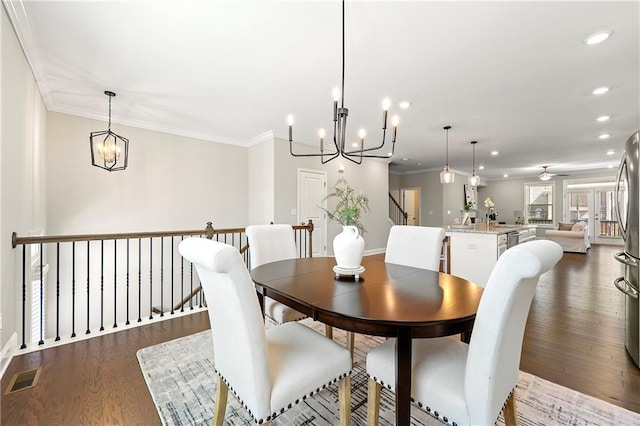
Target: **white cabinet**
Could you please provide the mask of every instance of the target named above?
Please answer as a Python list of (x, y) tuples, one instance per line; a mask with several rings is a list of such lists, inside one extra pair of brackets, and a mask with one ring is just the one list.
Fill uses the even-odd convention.
[(493, 268), (498, 258), (498, 236), (505, 236), (504, 247), (506, 247), (506, 235), (493, 233), (476, 233), (453, 232), (448, 233), (450, 241), (450, 274), (466, 279), (484, 287)]
[(455, 231), (447, 231), (450, 247), (450, 273), (473, 282), (484, 287), (498, 258), (508, 248), (508, 234), (518, 238), (513, 238), (512, 245), (533, 240), (537, 237), (535, 228), (515, 228), (510, 229), (498, 228), (488, 231), (477, 230), (473, 232)]

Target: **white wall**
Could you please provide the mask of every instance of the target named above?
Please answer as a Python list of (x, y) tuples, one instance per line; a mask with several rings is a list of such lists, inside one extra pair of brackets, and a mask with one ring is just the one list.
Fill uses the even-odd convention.
[(397, 182), (398, 189), (403, 188), (420, 188), (420, 224), (424, 226), (439, 227), (443, 226), (445, 218), (442, 211), (446, 212), (444, 205), (443, 186), (440, 182), (439, 177), (439, 171), (432, 171), (430, 172), (413, 173), (400, 175), (392, 175)]
[(248, 202), (249, 208), (247, 225), (267, 224), (274, 220), (275, 216), (274, 187), (274, 141), (271, 139), (249, 148), (248, 167), (248, 183), (249, 187), (248, 198)]
[(203, 228), (208, 220), (217, 228), (238, 227), (245, 226), (248, 221), (248, 160), (247, 149), (233, 146), (172, 135), (112, 123), (112, 131), (130, 140), (128, 169), (117, 172), (109, 172), (90, 165), (89, 132), (105, 129), (107, 123), (59, 113), (49, 113), (47, 186), (48, 230), (51, 235), (86, 233), (150, 231)]
[[(367, 231), (364, 236), (365, 242), (365, 251), (369, 253), (379, 252), (385, 248), (390, 226), (388, 219), (389, 215), (388, 206), (388, 166), (386, 162), (373, 159), (365, 159), (361, 165), (356, 165), (345, 159), (335, 159), (322, 166), (318, 157), (292, 157), (289, 153), (288, 141), (275, 139), (275, 213), (276, 221), (280, 223), (294, 223), (296, 219), (291, 213), (291, 209), (297, 208), (297, 168), (302, 168), (326, 171), (328, 188), (333, 186), (340, 177), (345, 177), (351, 187), (358, 191), (362, 190), (369, 198), (370, 213), (366, 213), (362, 219), (363, 225)], [(327, 239), (328, 243), (328, 255), (333, 255), (332, 246), (333, 237), (343, 230), (337, 223), (329, 222)], [(310, 148), (296, 144), (296, 152), (308, 152)], [(335, 205), (330, 198), (328, 208), (330, 209)], [(339, 173), (340, 166), (344, 166), (344, 173)]]
[(4, 348), (9, 340), (20, 328), (18, 318), (21, 311), (21, 299), (19, 266), (22, 260), (21, 249), (11, 249), (10, 242), (12, 231), (24, 236), (44, 228), (46, 215), (43, 184), (45, 177), (43, 173), (44, 139), (46, 132), (46, 112), (34, 78), (10, 23), (4, 9), (0, 7), (0, 76), (1, 80), (0, 127), (0, 302), (0, 311), (2, 315), (2, 329), (0, 333), (0, 349)]

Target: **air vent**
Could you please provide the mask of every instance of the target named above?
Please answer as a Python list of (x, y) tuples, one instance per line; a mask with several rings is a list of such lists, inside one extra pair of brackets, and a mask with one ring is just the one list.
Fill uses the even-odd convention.
[(5, 393), (7, 395), (16, 392), (34, 387), (37, 383), (41, 368), (31, 370), (15, 374), (12, 379)]

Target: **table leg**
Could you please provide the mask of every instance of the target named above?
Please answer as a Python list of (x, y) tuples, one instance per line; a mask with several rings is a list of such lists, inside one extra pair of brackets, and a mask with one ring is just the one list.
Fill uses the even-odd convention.
[(410, 425), (411, 392), (412, 340), (408, 329), (400, 328), (396, 342), (396, 382), (395, 386), (396, 404), (396, 425)]

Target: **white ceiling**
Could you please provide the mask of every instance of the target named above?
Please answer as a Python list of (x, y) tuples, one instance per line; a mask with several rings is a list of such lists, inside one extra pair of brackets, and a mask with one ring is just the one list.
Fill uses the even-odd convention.
[[(392, 171), (435, 170), (443, 167), (445, 159), (445, 125), (453, 126), (449, 134), (449, 162), (452, 170), (471, 172), (471, 140), (476, 140), (476, 164), (487, 167), (478, 174), (487, 179), (536, 176), (546, 164), (552, 173), (581, 174), (617, 165), (625, 139), (640, 127), (640, 9), (638, 1), (506, 2), (346, 1), (346, 52), (345, 107), (349, 108), (348, 131), (353, 139), (359, 127), (366, 127), (370, 143), (379, 142), (382, 98), (389, 96), (401, 118)], [(115, 132), (119, 123), (220, 142), (248, 146), (272, 135), (287, 140), (286, 115), (295, 115), (294, 137), (313, 143), (320, 127), (331, 128), (332, 106), (331, 89), (340, 84), (341, 58), (341, 7), (339, 1), (223, 1), (219, 0), (73, 1), (24, 1), (3, 0), (38, 82), (49, 110), (106, 120), (108, 100), (103, 91), (116, 91), (112, 112)], [(606, 42), (588, 47), (581, 40), (600, 29), (615, 31)], [(595, 97), (590, 91), (599, 86), (611, 86), (609, 93)], [(412, 105), (407, 111), (396, 107), (399, 100), (409, 100)], [(611, 115), (607, 123), (595, 122), (596, 116)], [(597, 138), (602, 132), (612, 135), (607, 141)]]

